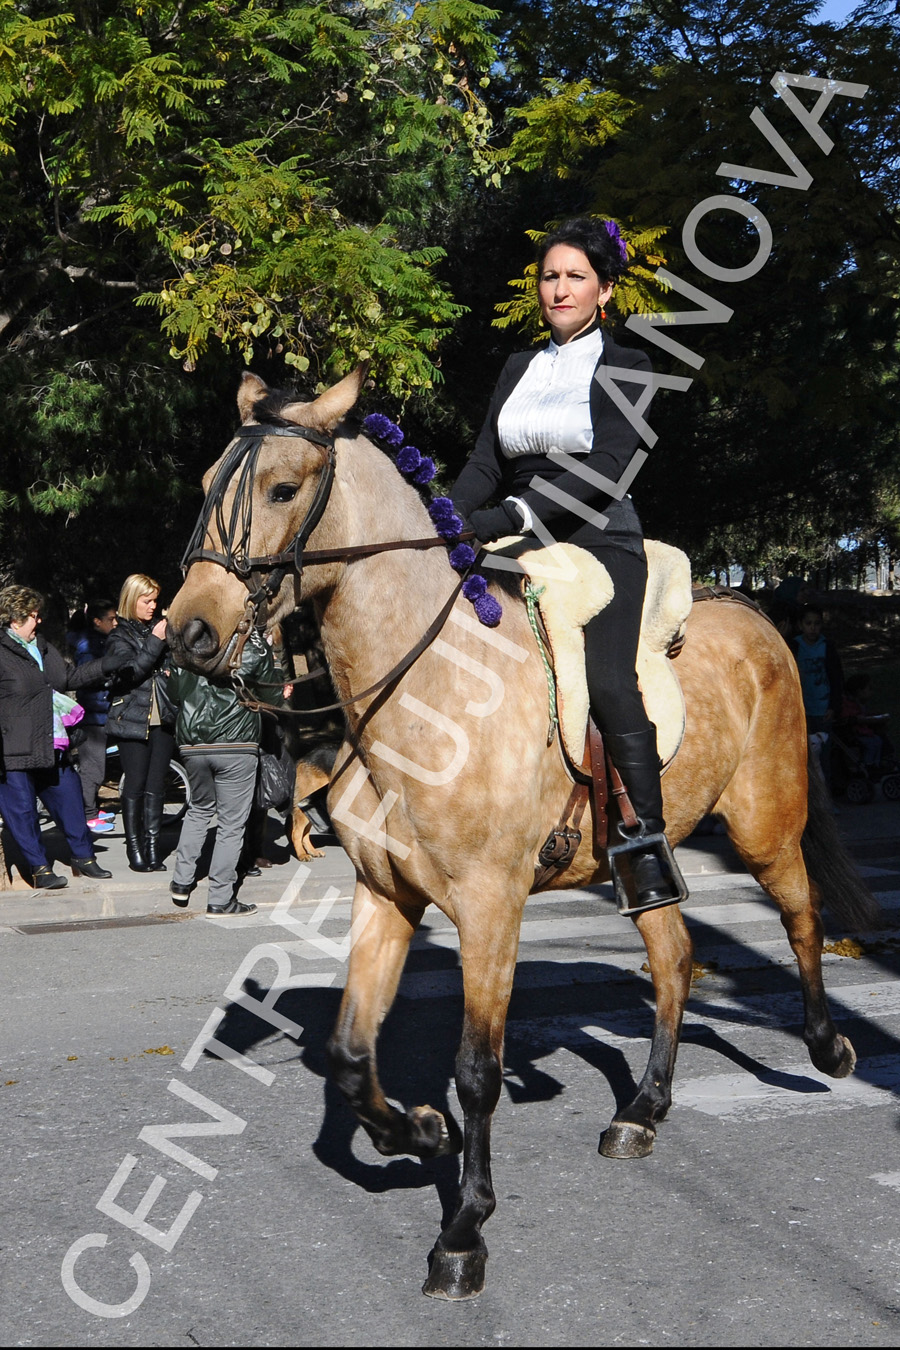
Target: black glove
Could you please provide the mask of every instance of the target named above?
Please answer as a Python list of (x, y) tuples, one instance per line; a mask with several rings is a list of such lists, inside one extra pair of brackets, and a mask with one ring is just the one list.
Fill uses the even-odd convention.
[(522, 533), (522, 525), (514, 506), (515, 518), (505, 504), (488, 510), (476, 510), (468, 517), (467, 524), (474, 532), (477, 539), (483, 543), (492, 542), (504, 536)]

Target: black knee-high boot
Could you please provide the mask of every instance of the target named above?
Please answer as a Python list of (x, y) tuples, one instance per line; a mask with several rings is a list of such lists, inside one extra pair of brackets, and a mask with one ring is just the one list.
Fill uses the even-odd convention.
[(164, 802), (163, 794), (144, 793), (144, 819), (146, 846), (146, 859), (150, 871), (164, 871), (168, 869), (159, 856), (160, 834)]
[[(621, 776), (636, 814), (643, 824), (643, 835), (664, 834), (665, 830), (656, 729), (651, 723), (646, 730), (623, 734), (605, 734), (604, 739), (610, 758)], [(636, 890), (636, 904), (631, 913), (681, 899), (680, 874), (677, 879), (663, 864), (659, 851), (655, 848), (641, 849), (638, 835), (635, 848), (628, 851)]]
[(143, 822), (143, 798), (122, 798), (122, 817), (126, 843), (126, 851), (130, 869), (139, 872), (147, 872), (151, 869), (144, 855), (143, 836), (142, 828)]

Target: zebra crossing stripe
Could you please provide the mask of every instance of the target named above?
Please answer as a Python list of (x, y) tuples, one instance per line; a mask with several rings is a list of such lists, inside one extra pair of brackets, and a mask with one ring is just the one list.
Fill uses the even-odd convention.
[(722, 1119), (739, 1119), (745, 1123), (794, 1114), (798, 1111), (817, 1113), (877, 1106), (891, 1105), (900, 1088), (900, 1055), (889, 1055), (858, 1060), (854, 1074), (844, 1079), (832, 1079), (820, 1073), (806, 1061), (791, 1063), (758, 1075), (746, 1072), (707, 1075), (701, 1078), (687, 1079), (676, 1077), (673, 1092), (674, 1106), (693, 1110)]

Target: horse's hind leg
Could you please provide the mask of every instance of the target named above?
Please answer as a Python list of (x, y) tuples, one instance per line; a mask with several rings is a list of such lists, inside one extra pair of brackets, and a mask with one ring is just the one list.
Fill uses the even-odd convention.
[(856, 1062), (856, 1054), (849, 1040), (838, 1032), (831, 1017), (824, 986), (821, 961), (824, 936), (818, 889), (808, 878), (799, 843), (790, 848), (781, 848), (773, 860), (765, 861), (754, 855), (749, 846), (746, 828), (732, 834), (736, 849), (755, 878), (779, 908), (781, 921), (797, 960), (804, 1007), (803, 1038), (815, 1069), (832, 1077), (840, 1078), (851, 1074)]
[(425, 907), (404, 909), (358, 882), (354, 895), (352, 940), (346, 984), (335, 1029), (327, 1045), (333, 1079), (382, 1155), (409, 1154), (426, 1158), (460, 1150), (462, 1138), (455, 1122), (430, 1106), (415, 1107), (404, 1113), (387, 1102), (378, 1078), (375, 1051), (378, 1031), (393, 1002), (411, 939)]
[(685, 1004), (689, 993), (692, 968), (692, 943), (680, 911), (675, 904), (636, 915), (634, 921), (645, 943), (656, 999), (656, 1009), (650, 1056), (635, 1098), (618, 1111), (601, 1138), (599, 1150), (604, 1157), (625, 1159), (647, 1156), (652, 1150), (658, 1125), (668, 1112), (672, 1098), (672, 1082)]

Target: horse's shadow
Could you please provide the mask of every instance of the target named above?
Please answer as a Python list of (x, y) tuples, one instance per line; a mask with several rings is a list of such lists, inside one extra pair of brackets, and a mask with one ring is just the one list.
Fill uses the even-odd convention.
[[(504, 1060), (504, 1087), (513, 1104), (550, 1102), (566, 1091), (567, 1085), (558, 1075), (558, 1060), (550, 1073), (538, 1063), (565, 1048), (605, 1078), (617, 1111), (634, 1099), (639, 1087), (629, 1057), (621, 1043), (623, 1006), (636, 1041), (650, 1035), (654, 1011), (653, 993), (646, 980), (598, 961), (566, 964), (567, 984), (558, 984), (558, 962), (527, 961), (529, 979), (512, 993)], [(371, 1194), (434, 1186), (447, 1216), (457, 1197), (460, 1171), (456, 1156), (421, 1161), (406, 1157), (363, 1160), (354, 1152), (358, 1133), (364, 1149), (372, 1149), (328, 1073), (326, 1046), (336, 1020), (341, 993), (338, 987), (302, 987), (285, 991), (277, 1001), (277, 1011), (303, 1028), (298, 1042), (285, 1037), (280, 1044), (292, 1047), (284, 1059), (296, 1060), (324, 1082), (323, 1116), (312, 1150), (321, 1164)], [(416, 954), (428, 970), (440, 972), (443, 984), (440, 997), (398, 998), (384, 1023), (378, 1043), (378, 1072), (388, 1099), (405, 1107), (427, 1103), (446, 1114), (455, 1115), (456, 1105), (450, 1099), (453, 1068), (462, 1022), (462, 984), (456, 951), (426, 946)], [(811, 1077), (776, 1070), (731, 1043), (726, 1032), (692, 1021), (690, 1003), (680, 1041), (710, 1050), (767, 1085), (803, 1094), (828, 1093), (828, 1086)], [(244, 1054), (273, 1036), (271, 1026), (240, 1005), (231, 1003), (216, 1038)], [(250, 978), (244, 988), (253, 998), (263, 999), (268, 991)], [(611, 1032), (611, 1043), (584, 1032), (583, 1026)], [(783, 972), (785, 988), (796, 989), (796, 981)], [(539, 1019), (540, 1035), (531, 1035), (534, 1019)]]

